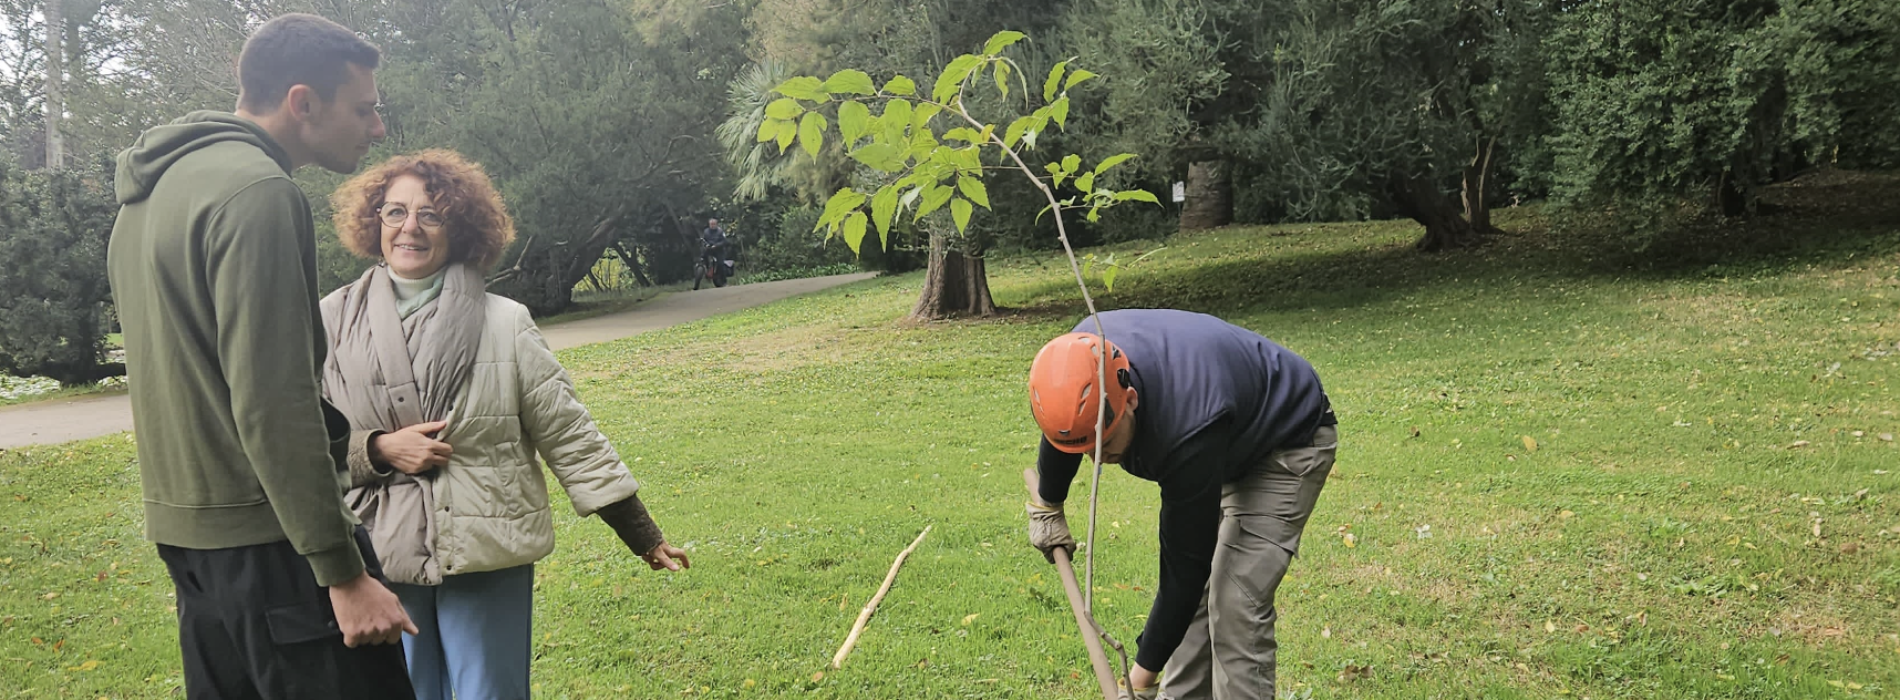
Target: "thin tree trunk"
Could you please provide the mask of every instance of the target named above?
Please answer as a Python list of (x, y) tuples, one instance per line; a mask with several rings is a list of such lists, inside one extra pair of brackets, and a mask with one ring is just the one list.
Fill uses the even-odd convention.
[(1733, 217), (1741, 216), (1747, 212), (1747, 196), (1735, 183), (1730, 170), (1724, 170), (1716, 183), (1715, 198), (1716, 205), (1724, 216)]
[(1388, 187), (1393, 201), (1404, 214), (1423, 225), (1426, 230), (1425, 235), (1415, 244), (1418, 250), (1431, 252), (1474, 245), (1478, 242), (1478, 237), (1469, 222), (1464, 219), (1456, 206), (1439, 189), (1436, 182), (1431, 177), (1393, 172), (1388, 181)]
[(1233, 198), (1231, 172), (1228, 163), (1216, 160), (1190, 163), (1185, 185), (1186, 199), (1180, 218), (1180, 230), (1188, 230), (1214, 228), (1230, 224), (1233, 219)]
[(1493, 166), (1496, 142), (1496, 137), (1491, 137), (1475, 154), (1472, 162), (1465, 170), (1462, 189), (1465, 218), (1474, 233), (1483, 234), (1492, 234), (1500, 232), (1491, 224), (1489, 204), (1487, 200), (1489, 176)]
[(979, 317), (994, 315), (996, 311), (988, 286), (985, 263), (982, 257), (968, 255), (950, 246), (946, 234), (932, 233), (930, 255), (924, 288), (910, 316), (911, 320), (926, 321), (962, 316)]
[(61, 40), (64, 26), (62, 0), (47, 0), (44, 8), (45, 32), (46, 81), (45, 118), (45, 145), (46, 169), (57, 170), (64, 165), (64, 143), (60, 128), (64, 111), (63, 78), (63, 62), (64, 56)]
[(615, 240), (612, 245), (620, 257), (624, 266), (633, 273), (638, 284), (643, 287), (650, 287), (655, 286), (646, 276), (638, 259), (620, 240)]

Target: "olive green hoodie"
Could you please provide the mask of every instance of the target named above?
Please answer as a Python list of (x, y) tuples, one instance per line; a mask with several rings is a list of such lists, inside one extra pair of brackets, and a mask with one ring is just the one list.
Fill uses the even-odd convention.
[(109, 277), (124, 332), (148, 536), (153, 542), (193, 549), (220, 549), (288, 540), (309, 561), (321, 586), (353, 579), (365, 569), (351, 532), (358, 522), (343, 501), (338, 468), (348, 424), (320, 398), (318, 377), (327, 347), (317, 306), (314, 229), (309, 202), (290, 177), (290, 155), (258, 125), (229, 113), (195, 112), (174, 123), (150, 129), (119, 157), (115, 188), (122, 207), (108, 247)]

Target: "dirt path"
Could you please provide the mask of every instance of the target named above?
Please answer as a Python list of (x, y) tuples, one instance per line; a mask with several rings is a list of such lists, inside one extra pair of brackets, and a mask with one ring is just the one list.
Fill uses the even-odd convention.
[[(793, 280), (674, 293), (629, 311), (546, 327), (542, 331), (554, 350), (610, 341), (759, 305), (872, 277), (873, 273), (856, 274)], [(10, 408), (0, 408), (0, 449), (67, 442), (133, 430), (129, 396), (122, 394), (28, 404)]]

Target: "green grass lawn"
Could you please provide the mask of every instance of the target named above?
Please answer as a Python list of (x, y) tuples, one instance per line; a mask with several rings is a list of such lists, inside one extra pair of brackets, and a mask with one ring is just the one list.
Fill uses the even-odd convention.
[[(1176, 237), (1100, 297), (1106, 307), (1171, 306), (1208, 311), (1267, 334), (1314, 361), (1342, 420), (1339, 461), (1281, 597), (1281, 687), (1318, 698), (1832, 698), (1900, 694), (1900, 421), (1895, 400), (1900, 334), (1900, 185), (1882, 178), (1884, 210), (1793, 209), (1674, 256), (1680, 265), (1639, 265), (1522, 212), (1503, 219), (1511, 234), (1478, 251), (1423, 257), (1408, 249), (1418, 230), (1399, 222), (1243, 228)], [(1095, 686), (1053, 570), (1024, 543), (1021, 472), (1035, 455), (1022, 382), (1034, 350), (1080, 318), (1066, 263), (1045, 255), (991, 260), (992, 286), (1005, 318), (918, 326), (904, 322), (922, 275), (879, 279), (562, 355), (596, 416), (643, 483), (645, 498), (672, 540), (692, 550), (694, 570), (651, 574), (601, 525), (557, 506), (560, 548), (539, 567), (535, 676), (538, 698), (822, 696), (848, 698), (1088, 698)], [(122, 436), (0, 454), (0, 689), (0, 698), (166, 697), (180, 683), (168, 578), (141, 533), (133, 444)], [(1132, 646), (1152, 594), (1157, 490), (1110, 467), (1103, 480), (1096, 602), (1102, 623)], [(841, 671), (825, 667), (896, 554), (926, 525), (934, 525)]]

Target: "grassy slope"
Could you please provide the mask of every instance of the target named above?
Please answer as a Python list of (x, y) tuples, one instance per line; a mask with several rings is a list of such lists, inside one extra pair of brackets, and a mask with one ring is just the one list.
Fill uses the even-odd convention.
[[(1758, 698), (1871, 697), (1900, 690), (1900, 469), (1892, 355), (1900, 335), (1900, 228), (1891, 212), (1831, 212), (1825, 222), (1800, 209), (1740, 234), (1753, 244), (1712, 247), (1692, 271), (1615, 271), (1612, 261), (1580, 262), (1587, 245), (1544, 233), (1514, 235), (1481, 252), (1422, 258), (1406, 250), (1415, 228), (1387, 223), (1242, 229), (1179, 237), (1120, 281), (1107, 306), (1180, 306), (1216, 313), (1278, 339), (1318, 365), (1341, 416), (1342, 455), (1281, 598), (1282, 684), (1323, 698), (1584, 697)], [(673, 539), (693, 549), (697, 568), (677, 575), (648, 574), (602, 527), (556, 505), (561, 548), (540, 566), (536, 640), (538, 697), (1088, 697), (1093, 685), (1052, 570), (1023, 543), (1020, 472), (1034, 457), (1020, 381), (1035, 348), (1079, 318), (1064, 264), (1040, 256), (992, 262), (993, 289), (1009, 318), (916, 327), (901, 323), (921, 276), (878, 280), (563, 355), (598, 419), (646, 485), (645, 497)], [(129, 440), (118, 437), (0, 455), (0, 683), (26, 697), (155, 697), (178, 683), (165, 573), (138, 532), (137, 481)], [(1152, 593), (1154, 489), (1111, 468), (1104, 479), (1097, 603), (1103, 623), (1132, 644)], [(898, 551), (926, 524), (935, 524), (844, 668), (814, 681)], [(1544, 223), (1522, 214), (1506, 225), (1541, 233)]]

